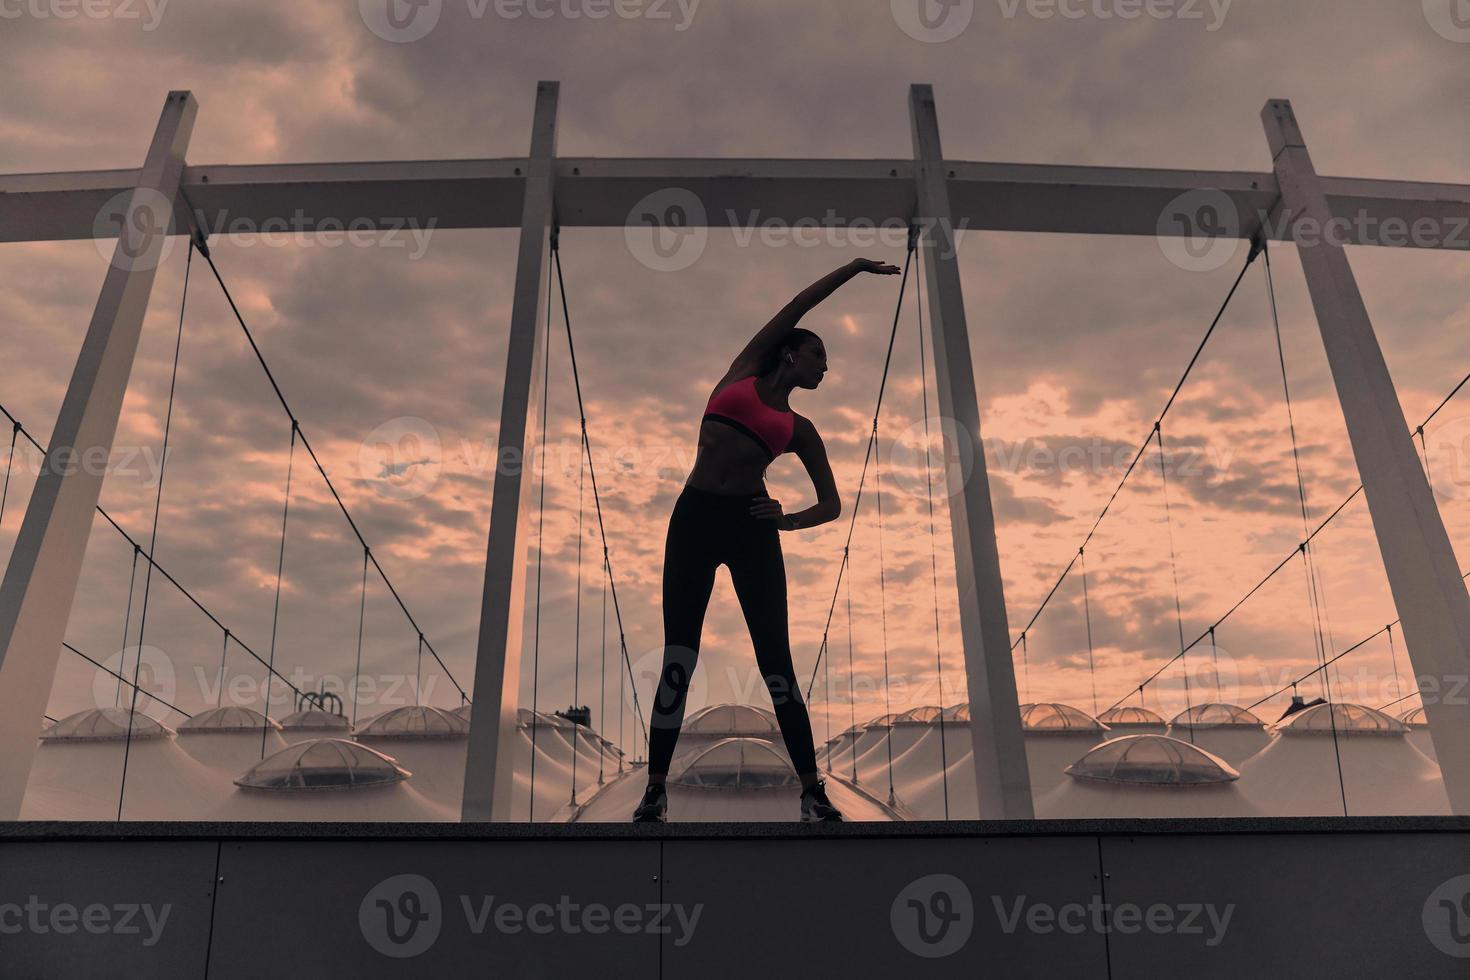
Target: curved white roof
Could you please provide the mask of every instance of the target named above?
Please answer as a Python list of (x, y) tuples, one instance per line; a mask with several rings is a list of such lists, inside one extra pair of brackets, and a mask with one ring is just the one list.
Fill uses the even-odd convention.
[(451, 710), (449, 713), (458, 717), (468, 723), (472, 723), (472, 704), (465, 704)]
[(963, 702), (944, 709), (943, 716), (945, 721), (962, 721), (967, 722), (971, 720), (970, 707), (968, 702)]
[(361, 738), (396, 739), (450, 739), (467, 737), (470, 723), (444, 710), (428, 706), (414, 705), (393, 709), (378, 715), (357, 730), (356, 737)]
[(944, 710), (937, 706), (923, 706), (911, 709), (900, 714), (894, 719), (894, 724), (926, 724), (937, 723)]
[(1201, 728), (1224, 727), (1261, 727), (1264, 723), (1249, 710), (1232, 704), (1216, 703), (1205, 703), (1192, 706), (1175, 716), (1169, 723), (1174, 726)]
[(1273, 729), (1283, 734), (1355, 734), (1401, 735), (1409, 732), (1409, 725), (1378, 710), (1361, 705), (1343, 703), (1329, 704), (1324, 703), (1307, 708), (1279, 721)]
[(890, 713), (875, 717), (864, 725), (864, 729), (883, 728), (889, 727), (900, 716), (896, 713)]
[(261, 761), (235, 780), (235, 784), (243, 788), (276, 791), (315, 791), (341, 789), (357, 789), (395, 784), (408, 778), (412, 774), (399, 766), (393, 758), (363, 745), (345, 739), (323, 738), (305, 741), (281, 750)]
[(564, 717), (524, 708), (518, 708), (518, 726), (528, 728), (533, 726), (540, 727), (549, 727), (563, 729), (569, 729), (575, 727), (574, 723)]
[(711, 789), (769, 789), (787, 787), (799, 784), (799, 779), (790, 762), (767, 741), (750, 738), (729, 738), (716, 743), (693, 755), (680, 771), (670, 777), (670, 781), (681, 786)]
[[(84, 710), (62, 718), (41, 733), (40, 738), (46, 741), (99, 741), (132, 739), (165, 738), (173, 735), (174, 731), (141, 711), (134, 712), (122, 707), (105, 707)], [(128, 731), (131, 717), (131, 732)]]
[(1423, 727), (1428, 725), (1426, 713), (1424, 707), (1420, 706), (1409, 710), (1405, 712), (1400, 716), (1400, 720), (1411, 727)]
[(683, 732), (706, 735), (752, 735), (769, 736), (779, 733), (779, 726), (773, 713), (766, 713), (753, 706), (741, 704), (722, 704), (704, 708), (686, 720), (683, 726)]
[(1145, 734), (1122, 736), (1105, 742), (1091, 750), (1064, 771), (1077, 778), (1110, 783), (1184, 786), (1230, 782), (1239, 778), (1239, 772), (1219, 757), (1186, 742), (1163, 735)]
[(352, 724), (347, 717), (314, 707), (292, 713), (281, 720), (279, 727), (283, 730), (294, 731), (334, 731), (349, 732)]
[(265, 727), (278, 731), (282, 726), (253, 708), (238, 706), (225, 706), (207, 710), (194, 715), (179, 725), (177, 730), (180, 735), (218, 733), (259, 732)]
[(1136, 706), (1119, 706), (1107, 710), (1097, 717), (1099, 721), (1109, 726), (1126, 725), (1164, 725), (1165, 721), (1159, 714), (1147, 708)]
[(1023, 731), (1036, 734), (1088, 734), (1106, 731), (1106, 726), (1085, 712), (1070, 705), (1055, 703), (1039, 703), (1023, 706), (1021, 717)]

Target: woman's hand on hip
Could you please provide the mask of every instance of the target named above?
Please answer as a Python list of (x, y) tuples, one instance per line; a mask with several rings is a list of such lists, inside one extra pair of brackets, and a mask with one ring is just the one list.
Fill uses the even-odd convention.
[(766, 497), (753, 502), (750, 509), (751, 515), (759, 519), (776, 520), (779, 530), (790, 531), (795, 530), (795, 524), (790, 516), (784, 514), (780, 502), (772, 498)]

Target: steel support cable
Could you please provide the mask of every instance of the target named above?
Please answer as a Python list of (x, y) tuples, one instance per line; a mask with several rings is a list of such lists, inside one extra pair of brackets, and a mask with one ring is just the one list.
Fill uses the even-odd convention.
[[(68, 642), (63, 641), (62, 648), (82, 658), (99, 670), (118, 679), (120, 683), (132, 684), (121, 674), (120, 670), (113, 670)], [(140, 691), (142, 695), (187, 719), (192, 715), (166, 700), (161, 698), (145, 689)]]
[[(168, 452), (180, 357), (190, 275), (195, 247), (191, 238), (186, 257), (186, 264), (181, 289), (181, 297), (161, 446), (158, 482), (156, 487), (149, 549), (150, 553), (156, 552), (164, 478), (168, 461)], [(124, 753), (121, 768), (117, 820), (121, 822), (134, 719), (137, 707), (137, 696), (151, 587), (152, 569), (151, 563), (145, 572), (138, 638), (128, 722), (124, 742)], [(126, 643), (122, 654), (125, 659)]]
[[(201, 248), (200, 253), (207, 263), (233, 314), (283, 409), (297, 431), (297, 436), (360, 545), (368, 552), (372, 565), (414, 631), (419, 633), (423, 631), (377, 558), (316, 454), (298, 418), (292, 410), (283, 392), (212, 257), (207, 248)], [(467, 693), (457, 681), (430, 641), (426, 637), (424, 646), (438, 663), (463, 700), (468, 703)]]
[[(944, 819), (948, 820), (950, 811), (947, 772), (947, 745), (945, 727), (945, 704), (937, 563), (937, 546), (934, 511), (932, 465), (930, 451), (930, 418), (928, 396), (926, 349), (924, 335), (923, 288), (916, 288), (918, 353), (921, 375), (921, 398), (923, 411), (925, 472), (929, 540), (931, 555), (931, 576), (935, 633), (936, 670), (939, 689), (938, 705), (940, 710), (939, 721), (942, 786), (944, 803)], [(922, 282), (922, 256), (919, 256), (917, 279)]]
[(823, 631), (823, 637), (805, 696), (810, 700), (818, 669), (828, 646), (829, 630), (844, 577), (849, 567), (851, 545), (863, 497), (868, 469), (874, 454), (877, 432), (877, 423), (881, 410), (908, 283), (910, 270), (917, 247), (917, 229), (913, 228), (910, 233), (900, 289), (889, 338), (873, 417), (874, 423), (866, 449), (858, 487), (833, 594)]
[[(140, 549), (135, 546), (132, 551), (128, 595), (125, 611), (124, 625), (119, 656), (119, 671), (125, 669), (126, 654), (131, 627), (131, 614), (134, 600), (138, 560)], [(115, 691), (114, 707), (119, 707), (123, 680), (120, 671), (117, 675), (118, 681)]]
[[(885, 715), (887, 720), (885, 739), (887, 755), (887, 768), (889, 788), (888, 803), (891, 807), (896, 801), (894, 784), (892, 742), (893, 722), (891, 708), (888, 641), (886, 613), (886, 582), (884, 541), (883, 502), (881, 479), (881, 447), (876, 454), (875, 473), (875, 489), (879, 554), (880, 608), (881, 637), (884, 684)], [(876, 415), (873, 424), (873, 444), (878, 444), (878, 421)]]
[(17, 439), (20, 433), (20, 423), (12, 420), (12, 432), (10, 441), (3, 487), (0, 491), (0, 525), (3, 525), (3, 517), (8, 496), (8, 489), (10, 485)]
[(646, 749), (650, 739), (649, 720), (644, 719), (633, 678), (631, 660), (627, 650), (626, 635), (615, 579), (611, 566), (610, 551), (591, 446), (569, 311), (569, 303), (564, 280), (559, 243), (559, 231), (552, 237), (551, 248), (557, 279), (567, 337), (569, 355), (581, 429), (582, 450), (585, 455), (588, 475), (592, 490), (604, 560), (607, 564), (609, 585), (622, 655), (632, 690), (635, 713), (644, 727)]
[(359, 624), (356, 647), (356, 658), (353, 676), (353, 687), (352, 696), (353, 700), (352, 727), (356, 727), (361, 690), (361, 667), (365, 626), (365, 615), (369, 558), (369, 550), (364, 547), (360, 593)]
[(1099, 707), (1096, 682), (1094, 640), (1090, 608), (1090, 594), (1085, 553), (1079, 552), (1081, 564), (1082, 587), (1084, 602), (1084, 613), (1088, 653), (1089, 673), (1091, 681), (1092, 704), (1094, 717), (1099, 714)]
[[(278, 566), (276, 578), (269, 652), (269, 666), (273, 671), (278, 634), (280, 600), (283, 581), (285, 549), (286, 545), (292, 482), (294, 470), (294, 455), (299, 429), (293, 419), (284, 492), (283, 509), (278, 554)], [(266, 690), (265, 713), (267, 723), (262, 725), (261, 758), (263, 759), (269, 730), (268, 721), (272, 686), (267, 678)]]
[[(216, 627), (226, 632), (230, 632), (221, 620), (190, 590), (186, 587), (133, 538), (105, 509), (98, 505), (94, 510), (126, 543), (141, 558)], [(21, 436), (44, 458), (48, 450), (22, 425), (19, 430)], [(247, 644), (240, 640), (237, 634), (231, 633), (231, 637), (237, 645), (264, 667), (267, 662)], [(302, 693), (284, 676), (275, 671), (274, 676), (297, 694)], [(0, 412), (15, 425), (21, 425), (4, 406), (0, 404)]]
[[(1268, 244), (1263, 234), (1259, 240), (1259, 247), (1264, 257), (1264, 267), (1274, 334), (1283, 388), (1284, 403), (1287, 413), (1293, 460), (1298, 489), (1304, 536), (1310, 527), (1310, 510), (1298, 444), (1278, 306)], [(1326, 666), (1329, 636), (1324, 634), (1322, 626), (1325, 600), (1317, 575), (1310, 541), (1304, 541), (1301, 549), (1306, 575), (1316, 641), (1322, 670), (1320, 679), (1326, 700), (1329, 704), (1329, 717), (1344, 817), (1348, 811), (1332, 694)]]
[[(1025, 634), (1031, 630), (1076, 564), (1078, 555), (1090, 542), (1147, 450), (1154, 437), (1152, 428), (1137, 450), (1119, 482), (1085, 536), (1081, 544), (1042, 601), (1040, 605), (1021, 632)], [(1229, 306), (1256, 254), (1253, 249), (1198, 345), (1195, 351), (1157, 418), (1157, 424), (1161, 424), (1168, 414)], [(1012, 652), (1020, 643), (1019, 638), (1011, 647)]]
[[(579, 452), (578, 503), (574, 627), (574, 686), (572, 704), (574, 710), (580, 707), (580, 665), (583, 562), (584, 512), (584, 488), (585, 462)], [(577, 784), (579, 724), (574, 724), (572, 735), (572, 759), (570, 804), (575, 807), (577, 800)]]
[[(1188, 649), (1185, 645), (1182, 617), (1182, 604), (1179, 584), (1178, 569), (1167, 477), (1167, 463), (1161, 425), (1156, 421), (1154, 433), (1158, 444), (1161, 481), (1165, 510), (1165, 519), (1174, 592), (1182, 674), (1186, 704), (1186, 718), (1192, 711), (1192, 699), (1187, 659)], [(1188, 725), (1187, 729), (1192, 743), (1194, 725)]]
[(858, 779), (856, 748), (857, 738), (855, 716), (855, 682), (851, 587), (851, 579), (849, 576), (845, 582), (848, 634), (850, 730), (853, 737), (850, 745), (852, 768), (852, 781), (857, 785)]
[[(600, 638), (601, 652), (600, 660), (598, 713), (599, 724), (603, 724), (602, 719), (606, 719), (606, 650), (607, 628), (607, 564), (604, 560), (602, 567), (602, 597)], [(598, 784), (603, 785), (605, 772), (605, 746), (599, 745), (599, 771)]]
[(552, 285), (549, 277), (546, 286), (546, 327), (543, 342), (543, 356), (542, 403), (540, 415), (540, 432), (537, 450), (541, 457), (537, 519), (536, 595), (534, 609), (532, 704), (531, 715), (531, 742), (528, 805), (528, 822), (534, 822), (534, 816), (538, 730), (541, 726), (539, 711), (539, 658), (543, 579), (545, 498), (547, 470), (545, 463), (549, 400), (550, 372), (549, 367), (552, 311), (551, 296)]

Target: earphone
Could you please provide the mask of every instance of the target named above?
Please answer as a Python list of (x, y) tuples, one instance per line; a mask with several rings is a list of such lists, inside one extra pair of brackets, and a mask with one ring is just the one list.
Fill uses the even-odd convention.
[(794, 357), (788, 352), (787, 359), (788, 363), (794, 364)]

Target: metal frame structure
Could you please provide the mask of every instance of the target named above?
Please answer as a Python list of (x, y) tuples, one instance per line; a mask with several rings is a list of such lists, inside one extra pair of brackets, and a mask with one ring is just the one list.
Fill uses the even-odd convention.
[[(524, 453), (536, 416), (539, 319), (544, 313), (548, 239), (556, 227), (626, 227), (647, 195), (675, 187), (695, 194), (706, 211), (689, 219), (709, 227), (738, 226), (751, 217), (809, 223), (836, 213), (849, 225), (901, 223), (920, 227), (940, 411), (955, 424), (944, 426), (946, 467), (973, 466), (947, 475), (959, 490), (950, 503), (980, 813), (986, 818), (1030, 818), (1032, 809), (964, 301), (954, 246), (954, 229), (1157, 236), (1193, 234), (1251, 240), (1259, 234), (1297, 243), (1415, 674), (1447, 691), (1470, 674), (1470, 600), (1343, 246), (1394, 244), (1367, 233), (1389, 221), (1463, 228), (1470, 219), (1470, 185), (1322, 177), (1314, 169), (1288, 102), (1273, 99), (1262, 112), (1275, 171), (1255, 173), (963, 162), (944, 159), (933, 89), (919, 84), (910, 90), (913, 160), (563, 158), (556, 155), (557, 82), (537, 86), (530, 154), (510, 159), (187, 167), (184, 158), (196, 106), (188, 92), (171, 92), (142, 169), (0, 176), (0, 242), (87, 239), (108, 233), (97, 219), (106, 202), (131, 191), (124, 227), (0, 591), (0, 817), (17, 818), (102, 479), (64, 464), (70, 454), (110, 450), (163, 237), (130, 229), (228, 234), (232, 222), (308, 232), (343, 228), (520, 228), (474, 690), (475, 707), (462, 816), (467, 821), (509, 821), (526, 557)], [(1435, 702), (1427, 714), (1454, 813), (1470, 815), (1470, 705)], [(1202, 195), (1240, 220), (1203, 225), (1191, 211)], [(1339, 222), (1341, 237), (1307, 242), (1298, 233), (1305, 220)], [(1467, 248), (1464, 237), (1440, 237), (1410, 247)]]

